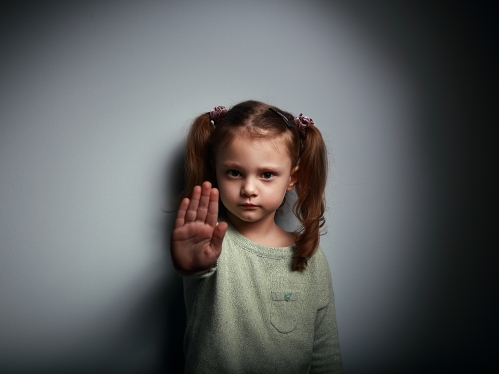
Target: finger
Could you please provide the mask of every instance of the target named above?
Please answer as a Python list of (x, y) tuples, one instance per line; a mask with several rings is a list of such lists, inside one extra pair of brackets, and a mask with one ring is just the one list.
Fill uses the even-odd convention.
[(207, 211), (206, 223), (212, 227), (216, 226), (218, 220), (219, 198), (219, 192), (216, 188), (212, 188), (210, 192), (209, 200), (208, 213)]
[(198, 221), (205, 222), (206, 217), (207, 215), (210, 198), (211, 185), (212, 184), (208, 182), (204, 182), (202, 185), (201, 190), (201, 195), (199, 205), (197, 211), (197, 216), (196, 220)]
[(177, 214), (174, 225), (174, 229), (181, 227), (184, 225), (186, 211), (190, 202), (188, 198), (184, 198), (181, 202), (178, 209)]
[(225, 222), (220, 222), (215, 228), (212, 238), (211, 242), (214, 253), (217, 257), (220, 255), (222, 249), (222, 245), (223, 239), (228, 228), (228, 224)]
[(198, 208), (201, 191), (201, 187), (199, 186), (194, 186), (192, 194), (188, 208), (186, 212), (185, 219), (186, 222), (191, 222), (195, 220), (197, 215), (197, 208)]

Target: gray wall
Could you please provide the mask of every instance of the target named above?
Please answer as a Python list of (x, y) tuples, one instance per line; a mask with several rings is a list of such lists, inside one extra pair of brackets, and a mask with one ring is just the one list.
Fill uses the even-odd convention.
[[(496, 50), (489, 48), (497, 14), (479, 5), (399, 5), (376, 2), (276, 1), (220, 1), (68, 2), (17, 5), (2, 13), (0, 88), (0, 372), (68, 371), (151, 372), (178, 368), (183, 310), (180, 279), (172, 271), (168, 246), (172, 215), (164, 212), (180, 189), (182, 144), (188, 124), (197, 115), (217, 105), (229, 106), (252, 97), (313, 118), (327, 140), (332, 161), (328, 189), (327, 234), (321, 242), (331, 266), (344, 367), (347, 373), (401, 372), (480, 368), (491, 365), (492, 308), (496, 306), (492, 273), (491, 160), (496, 141), (491, 132), (491, 77)], [(284, 220), (285, 227), (292, 227), (293, 220)]]

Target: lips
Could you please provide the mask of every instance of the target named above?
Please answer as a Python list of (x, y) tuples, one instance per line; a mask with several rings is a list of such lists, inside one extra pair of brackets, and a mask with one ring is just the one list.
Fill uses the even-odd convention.
[(258, 208), (258, 206), (253, 204), (246, 203), (244, 204), (240, 204), (241, 207), (248, 209), (254, 209)]

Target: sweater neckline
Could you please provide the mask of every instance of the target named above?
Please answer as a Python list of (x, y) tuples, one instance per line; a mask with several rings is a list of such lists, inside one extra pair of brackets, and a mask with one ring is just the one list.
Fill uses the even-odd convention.
[(240, 233), (229, 223), (228, 231), (231, 234), (230, 237), (234, 242), (242, 248), (242, 249), (257, 255), (263, 257), (278, 259), (285, 258), (292, 258), (296, 247), (295, 245), (284, 247), (270, 247), (255, 243), (244, 236)]

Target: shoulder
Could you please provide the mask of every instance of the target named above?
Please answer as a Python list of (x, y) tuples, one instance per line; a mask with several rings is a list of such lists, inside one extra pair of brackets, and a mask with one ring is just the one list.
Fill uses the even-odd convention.
[(311, 257), (308, 262), (307, 268), (314, 272), (317, 276), (321, 277), (330, 277), (330, 271), (328, 262), (325, 253), (319, 245)]
[(319, 302), (322, 306), (326, 306), (332, 299), (332, 280), (330, 270), (327, 259), (320, 245), (309, 260), (306, 271), (309, 272), (310, 281), (315, 285), (316, 297)]

